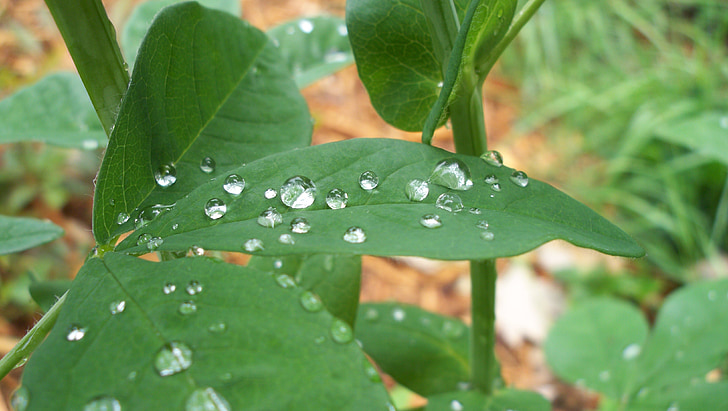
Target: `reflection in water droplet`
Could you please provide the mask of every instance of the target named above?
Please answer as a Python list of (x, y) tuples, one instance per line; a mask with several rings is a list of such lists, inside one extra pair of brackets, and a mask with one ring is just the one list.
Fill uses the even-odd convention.
[(345, 322), (335, 317), (332, 322), (330, 331), (332, 339), (336, 342), (342, 344), (350, 343), (353, 339), (353, 332), (350, 326)]
[(354, 244), (362, 243), (366, 241), (366, 235), (364, 231), (359, 227), (353, 226), (348, 228), (343, 236), (344, 241)]
[(27, 409), (29, 401), (29, 395), (28, 390), (24, 386), (20, 386), (13, 394), (11, 400), (11, 404), (12, 408), (16, 411), (24, 411)]
[(440, 216), (435, 214), (428, 214), (421, 217), (420, 222), (421, 225), (427, 228), (437, 228), (442, 226), (442, 224)]
[(302, 306), (306, 311), (313, 312), (317, 312), (322, 310), (324, 306), (320, 298), (314, 293), (310, 291), (304, 291), (300, 297), (300, 302)]
[(443, 193), (437, 198), (436, 203), (436, 207), (450, 212), (460, 212), (463, 208), (462, 200), (457, 194), (447, 193)]
[(452, 400), (450, 403), (450, 409), (454, 411), (462, 411), (463, 409), (463, 405), (457, 400)]
[(154, 251), (158, 249), (163, 243), (164, 241), (162, 238), (158, 237), (151, 237), (147, 243), (146, 243), (148, 251)]
[(245, 251), (249, 252), (262, 251), (264, 248), (262, 240), (254, 238), (248, 240), (244, 243), (244, 247)]
[(228, 329), (226, 323), (222, 322), (218, 322), (213, 324), (208, 327), (208, 331), (211, 333), (215, 334), (219, 334), (224, 332)]
[(185, 411), (230, 411), (230, 405), (226, 399), (212, 388), (209, 387), (205, 388), (199, 388), (194, 391), (187, 400), (185, 408)]
[(210, 157), (205, 157), (201, 160), (200, 165), (200, 170), (203, 172), (208, 174), (214, 172), (216, 165), (216, 163), (214, 159)]
[(304, 234), (309, 232), (311, 226), (307, 219), (300, 217), (296, 217), (291, 222), (291, 230), (293, 233)]
[(490, 150), (486, 152), (480, 157), (487, 163), (492, 166), (499, 167), (503, 166), (503, 159), (501, 155), (498, 151), (494, 150)]
[(213, 198), (208, 200), (204, 208), (205, 213), (210, 219), (215, 220), (220, 218), (224, 216), (227, 210), (226, 204), (221, 200), (217, 198)]
[(119, 225), (126, 223), (129, 219), (130, 217), (127, 213), (121, 212), (117, 215), (116, 223)]
[(287, 206), (296, 209), (301, 209), (306, 208), (313, 204), (317, 190), (315, 184), (308, 178), (304, 176), (294, 176), (285, 181), (279, 190), (281, 201)]
[(186, 301), (181, 303), (178, 309), (178, 312), (183, 315), (190, 315), (196, 312), (197, 308), (196, 304), (192, 301)]
[(83, 411), (121, 411), (122, 408), (118, 400), (112, 397), (108, 396), (103, 396), (92, 400), (84, 406)]
[(282, 223), (282, 215), (278, 212), (276, 208), (270, 207), (259, 215), (257, 219), (257, 223), (261, 226), (269, 228), (272, 228), (281, 223)]
[(245, 180), (237, 174), (230, 174), (226, 179), (223, 185), (224, 191), (234, 196), (240, 195), (243, 191), (245, 187)]
[(526, 187), (529, 183), (529, 181), (528, 177), (525, 172), (521, 171), (514, 171), (510, 177), (511, 181), (518, 186), (522, 187)]
[(190, 281), (188, 285), (186, 286), (186, 290), (187, 294), (191, 295), (195, 295), (201, 292), (202, 292), (203, 288), (202, 283), (201, 285), (198, 281), (192, 280), (194, 281)]
[(121, 301), (115, 301), (110, 304), (110, 311), (112, 315), (115, 315), (121, 313), (125, 310), (126, 304), (127, 303), (123, 300), (119, 300)]
[(85, 327), (83, 327), (76, 325), (72, 325), (69, 330), (65, 338), (69, 341), (78, 341), (84, 338), (86, 331), (87, 331)]
[(175, 285), (171, 283), (168, 283), (163, 286), (163, 293), (167, 295), (172, 293), (176, 290), (176, 286)]
[(368, 191), (375, 189), (378, 185), (379, 181), (379, 177), (372, 171), (369, 170), (362, 173), (359, 178), (359, 183), (361, 188)]
[(392, 316), (395, 321), (399, 322), (403, 321), (406, 317), (406, 314), (404, 310), (400, 308), (395, 308), (392, 312)]
[(455, 158), (449, 158), (439, 162), (435, 167), (430, 177), (429, 181), (435, 184), (443, 186), (455, 190), (463, 191), (471, 189), (473, 185), (469, 168), (465, 163)]
[(634, 343), (629, 345), (623, 350), (622, 354), (622, 358), (625, 360), (631, 360), (635, 358), (640, 354), (641, 350), (641, 346), (636, 343)]
[(491, 189), (494, 191), (499, 192), (501, 191), (501, 185), (499, 183), (495, 183), (491, 185)]
[(341, 209), (345, 208), (348, 202), (348, 194), (344, 191), (338, 188), (334, 188), (328, 192), (326, 198), (326, 202), (329, 208), (334, 209)]
[(291, 288), (296, 286), (296, 282), (293, 278), (286, 274), (280, 274), (275, 276), (275, 280), (278, 285), (283, 288)]
[(499, 179), (494, 175), (489, 175), (484, 178), (484, 182), (487, 184), (492, 184), (499, 183)]
[(305, 19), (303, 19), (299, 21), (298, 25), (301, 31), (308, 34), (312, 32), (314, 28), (314, 27), (313, 23), (309, 20)]
[(410, 201), (415, 201), (420, 202), (427, 198), (429, 191), (429, 182), (419, 179), (412, 179), (406, 184), (405, 189), (405, 193), (407, 197)]
[(264, 197), (267, 199), (271, 199), (276, 198), (278, 193), (277, 192), (276, 190), (272, 188), (267, 188), (264, 193)]
[(155, 357), (154, 364), (155, 368), (160, 376), (164, 377), (173, 375), (181, 372), (189, 368), (192, 364), (192, 357), (193, 353), (191, 348), (182, 342), (174, 341), (163, 346), (157, 353)]
[(160, 165), (154, 173), (154, 177), (156, 181), (157, 185), (164, 188), (172, 185), (177, 181), (176, 174), (176, 168), (171, 164), (164, 165)]
[(278, 241), (279, 243), (287, 245), (291, 245), (295, 244), (295, 240), (293, 236), (290, 234), (284, 233), (279, 236)]
[(152, 238), (152, 236), (150, 234), (146, 233), (142, 234), (138, 237), (136, 244), (140, 246), (149, 243), (149, 242)]
[(481, 240), (482, 239), (487, 241), (491, 241), (493, 240), (495, 236), (493, 232), (488, 230), (485, 230), (480, 233)]

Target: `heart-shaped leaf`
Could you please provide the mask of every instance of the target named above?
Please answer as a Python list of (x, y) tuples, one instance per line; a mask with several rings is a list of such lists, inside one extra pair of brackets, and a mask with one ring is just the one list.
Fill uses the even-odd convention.
[(505, 389), (496, 392), (491, 396), (486, 396), (478, 392), (472, 391), (464, 391), (442, 394), (428, 398), (428, 403), (424, 410), (429, 411), (477, 410), (480, 411), (502, 411), (507, 410), (530, 411), (550, 411), (551, 407), (548, 401), (538, 394), (534, 392), (514, 390), (515, 389)]
[(0, 215), (0, 232), (4, 233), (0, 239), (0, 255), (8, 254), (25, 250), (55, 240), (63, 235), (63, 229), (48, 221), (44, 221), (32, 218), (4, 216)]
[(103, 257), (89, 260), (76, 278), (54, 328), (27, 364), (23, 378), (23, 393), (28, 401), (27, 410), (88, 409), (156, 410), (274, 410), (360, 410), (385, 409), (388, 399), (385, 389), (373, 376), (371, 366), (353, 339), (351, 329), (320, 306), (307, 305), (305, 291), (297, 287), (291, 277), (279, 277), (205, 258), (187, 258), (161, 263), (155, 263), (107, 252)]
[(311, 133), (311, 123), (308, 109), (275, 46), (265, 34), (225, 12), (207, 9), (192, 2), (167, 7), (157, 16), (141, 46), (128, 91), (123, 101), (99, 175), (95, 194), (93, 230), (97, 241), (103, 244), (116, 235), (130, 230), (145, 205), (172, 204), (194, 188), (229, 169), (276, 152), (309, 145)]
[[(644, 252), (629, 236), (582, 204), (544, 183), (527, 179), (506, 167), (491, 166), (480, 158), (450, 153), (427, 145), (390, 139), (355, 139), (310, 147), (270, 156), (230, 171), (246, 181), (243, 193), (236, 196), (225, 191), (226, 174), (199, 187), (143, 228), (116, 247), (120, 251), (136, 253), (152, 250), (186, 250), (192, 243), (207, 249), (246, 252), (264, 255), (327, 253), (386, 255), (414, 255), (443, 259), (486, 259), (520, 254), (556, 238), (613, 255), (640, 256)], [(440, 184), (457, 184), (458, 180), (458, 176), (465, 191), (450, 190)], [(410, 201), (407, 197), (421, 198), (426, 183), (429, 188), (423, 201)], [(305, 232), (298, 230), (297, 224), (304, 221), (306, 226)], [(288, 208), (280, 197), (290, 205), (303, 208)], [(379, 184), (373, 189), (375, 176)]]

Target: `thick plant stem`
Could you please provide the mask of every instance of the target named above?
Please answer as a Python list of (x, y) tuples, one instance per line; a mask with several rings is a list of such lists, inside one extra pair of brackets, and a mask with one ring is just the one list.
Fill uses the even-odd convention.
[(111, 134), (120, 102), (129, 84), (129, 75), (116, 38), (116, 33), (106, 13), (101, 0), (45, 0), (48, 7), (61, 33), (107, 136)]
[(472, 318), (470, 348), (471, 381), (474, 389), (488, 395), (492, 394), (496, 371), (495, 346), (495, 291), (497, 274), (495, 267), (495, 260), (470, 261), (471, 289), (471, 314)]
[(478, 156), (487, 151), (487, 140), (484, 120), (482, 96), (481, 91), (478, 87), (474, 87), (472, 93), (456, 99), (450, 107), (451, 121), (456, 152), (469, 155)]
[(45, 338), (55, 324), (66, 297), (67, 293), (63, 294), (49, 310), (21, 340), (17, 343), (15, 347), (0, 360), (0, 379), (5, 377), (9, 372), (19, 364), (30, 356), (30, 355)]

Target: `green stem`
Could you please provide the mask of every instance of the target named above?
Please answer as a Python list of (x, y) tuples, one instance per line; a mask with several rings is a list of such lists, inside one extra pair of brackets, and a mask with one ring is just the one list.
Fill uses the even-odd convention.
[(111, 134), (120, 102), (127, 89), (129, 77), (116, 37), (114, 28), (107, 16), (101, 0), (45, 0), (48, 7), (61, 33), (107, 136)]
[(472, 318), (470, 348), (471, 381), (474, 389), (488, 395), (492, 393), (496, 370), (495, 345), (495, 291), (497, 275), (495, 265), (495, 260), (470, 261), (471, 289), (471, 314)]
[(472, 92), (467, 95), (455, 99), (452, 104), (450, 109), (453, 134), (455, 144), (456, 152), (469, 155), (478, 156), (484, 153), (487, 149), (487, 137), (484, 120), (482, 93), (480, 87), (474, 87)]
[(432, 38), (435, 54), (440, 62), (444, 74), (444, 70), (448, 64), (449, 56), (460, 28), (460, 24), (453, 0), (421, 0), (421, 5), (427, 20)]
[(67, 292), (56, 301), (56, 302), (40, 320), (35, 325), (0, 361), (0, 379), (3, 378), (20, 363), (29, 357), (30, 355), (45, 338), (55, 324), (61, 309), (66, 298)]

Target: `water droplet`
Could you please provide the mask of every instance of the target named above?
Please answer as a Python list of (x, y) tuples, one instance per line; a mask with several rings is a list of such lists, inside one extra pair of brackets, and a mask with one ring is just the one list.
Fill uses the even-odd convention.
[(280, 197), (282, 202), (287, 206), (296, 209), (303, 209), (308, 207), (313, 204), (317, 190), (315, 184), (309, 178), (302, 176), (294, 176), (285, 181), (280, 190)]
[(622, 358), (625, 360), (631, 360), (635, 358), (640, 354), (641, 350), (641, 347), (638, 343), (634, 343), (629, 345), (623, 350), (622, 354)]
[(203, 291), (203, 286), (197, 281), (193, 280), (189, 282), (190, 283), (186, 286), (186, 290), (187, 294), (191, 295), (195, 295)]
[(281, 269), (283, 265), (283, 261), (280, 259), (275, 259), (273, 263), (273, 267), (276, 269)]
[(112, 397), (108, 396), (103, 396), (92, 400), (84, 406), (83, 411), (121, 411), (121, 406), (118, 400)]
[(471, 214), (478, 215), (482, 214), (482, 213), (481, 209), (472, 207), (474, 208), (470, 208), (469, 211)]
[(291, 231), (295, 233), (302, 234), (308, 233), (311, 227), (311, 226), (307, 219), (300, 217), (296, 217), (291, 222)]
[(121, 313), (125, 310), (126, 304), (127, 303), (123, 300), (119, 300), (121, 301), (113, 301), (110, 305), (110, 311), (112, 315), (115, 315)]
[(379, 311), (374, 308), (368, 308), (365, 313), (364, 315), (365, 319), (371, 322), (376, 321), (379, 317)]
[(220, 322), (212, 324), (208, 327), (208, 332), (215, 334), (219, 334), (225, 332), (227, 329), (227, 325), (223, 322)]
[(453, 339), (458, 338), (463, 335), (464, 331), (464, 326), (458, 322), (446, 320), (442, 326), (442, 332), (447, 338), (451, 338)]
[(186, 302), (182, 302), (178, 308), (178, 312), (183, 315), (189, 315), (194, 313), (197, 311), (197, 307), (195, 303), (192, 301), (184, 301)]
[(463, 191), (468, 190), (473, 187), (470, 170), (466, 164), (459, 160), (454, 158), (449, 158), (439, 162), (435, 167), (430, 177), (430, 182), (455, 190)]
[(313, 23), (309, 20), (305, 19), (303, 19), (299, 21), (298, 25), (301, 31), (308, 34), (312, 32), (314, 28), (314, 27)]
[(244, 243), (244, 247), (245, 251), (250, 252), (262, 251), (264, 248), (262, 240), (254, 238), (248, 240)]
[(337, 318), (334, 318), (331, 325), (330, 332), (332, 339), (336, 342), (342, 344), (350, 343), (353, 339), (353, 332), (350, 326), (345, 322)]
[(326, 202), (329, 208), (336, 210), (345, 208), (348, 202), (348, 194), (344, 191), (338, 188), (335, 188), (328, 192), (326, 198)]
[(484, 178), (484, 182), (488, 184), (492, 184), (499, 183), (499, 178), (494, 175), (490, 174), (492, 175), (489, 175)]
[(185, 408), (185, 411), (230, 411), (230, 405), (226, 399), (212, 388), (208, 387), (206, 388), (201, 388), (197, 389), (188, 397)]
[(518, 186), (522, 187), (526, 187), (529, 183), (528, 177), (525, 172), (521, 171), (515, 171), (511, 174), (510, 179), (511, 181)]
[(378, 186), (379, 182), (379, 177), (372, 171), (369, 170), (362, 173), (359, 178), (359, 184), (362, 189), (369, 191), (374, 189)]
[(450, 409), (454, 411), (462, 411), (463, 409), (463, 405), (457, 400), (452, 400), (450, 403)]
[(224, 191), (234, 196), (240, 195), (243, 191), (245, 187), (245, 180), (237, 174), (230, 174), (226, 179), (223, 185)]
[(600, 381), (605, 382), (609, 380), (611, 376), (609, 371), (608, 370), (604, 370), (599, 373), (599, 377)]
[(126, 223), (129, 219), (130, 218), (129, 214), (122, 212), (120, 212), (117, 216), (116, 221), (117, 225), (120, 225)]
[(318, 336), (320, 337), (316, 337), (314, 341), (315, 343), (320, 345), (321, 344), (325, 341), (326, 337), (322, 336)]
[(28, 359), (28, 357), (23, 357), (14, 365), (13, 369), (15, 369), (19, 368), (23, 366), (27, 363)]
[(476, 227), (481, 229), (486, 230), (489, 228), (489, 223), (485, 220), (481, 220), (476, 223)]
[(436, 214), (426, 214), (428, 215), (423, 215), (420, 220), (420, 224), (425, 227), (428, 228), (437, 228), (442, 226), (442, 224), (440, 216)]
[(178, 223), (174, 223), (176, 224), (173, 224), (171, 228), (172, 228), (173, 231), (175, 231), (179, 228), (179, 224)]
[(395, 321), (399, 322), (403, 321), (406, 317), (406, 313), (403, 309), (399, 308), (395, 308), (392, 312), (392, 316)]
[(115, 206), (115, 199), (111, 198), (109, 199), (109, 203), (111, 206)]
[(151, 237), (147, 243), (146, 243), (148, 251), (154, 251), (158, 249), (163, 243), (164, 241), (162, 238), (158, 237)]
[(499, 192), (501, 191), (501, 187), (499, 183), (495, 183), (491, 185), (491, 189), (494, 191)]
[(177, 374), (189, 368), (192, 364), (192, 357), (193, 353), (191, 348), (182, 342), (174, 341), (163, 346), (157, 353), (155, 357), (154, 364), (155, 368), (160, 376), (165, 377)]
[(170, 210), (175, 206), (173, 205), (162, 205), (159, 204), (146, 207), (140, 211), (134, 222), (136, 230), (147, 225), (161, 214)]
[(324, 306), (320, 298), (314, 293), (310, 291), (304, 291), (300, 297), (300, 302), (302, 306), (306, 311), (313, 312), (317, 312), (322, 310)]
[(277, 284), (283, 288), (288, 288), (295, 287), (296, 283), (294, 279), (288, 275), (286, 274), (280, 274), (275, 276), (275, 280)]
[(215, 171), (216, 163), (214, 159), (210, 157), (205, 157), (201, 160), (200, 165), (200, 170), (205, 173), (209, 174)]
[(493, 240), (495, 236), (493, 232), (488, 230), (485, 230), (480, 233), (481, 240), (482, 239), (486, 241), (491, 241)]
[(337, 27), (337, 31), (340, 36), (344, 36), (348, 35), (348, 31), (346, 25), (342, 24)]
[(282, 215), (274, 207), (270, 207), (258, 216), (257, 223), (261, 226), (265, 227), (272, 228), (281, 223), (282, 223)]
[(166, 164), (158, 167), (154, 173), (154, 177), (158, 186), (162, 187), (168, 187), (174, 184), (177, 180), (176, 175), (176, 168), (171, 164)]
[(429, 182), (419, 179), (411, 179), (405, 187), (405, 193), (407, 197), (410, 201), (415, 201), (420, 202), (427, 198), (429, 194)]
[(220, 218), (224, 216), (227, 210), (226, 204), (221, 200), (217, 198), (213, 198), (208, 200), (204, 208), (205, 213), (210, 219), (215, 220)]
[(190, 252), (192, 256), (197, 257), (204, 256), (205, 252), (205, 250), (201, 247), (194, 245), (191, 247), (190, 248)]
[(484, 160), (488, 164), (492, 166), (499, 167), (503, 167), (503, 157), (498, 151), (494, 150), (489, 150), (484, 153), (480, 158)]
[(439, 81), (441, 82), (438, 82), (437, 86), (438, 88), (442, 88), (444, 86), (444, 82), (443, 81)]
[(284, 233), (279, 236), (278, 241), (279, 243), (287, 245), (291, 245), (295, 244), (295, 240), (293, 236), (290, 234)]
[(29, 394), (27, 388), (21, 385), (13, 394), (11, 400), (11, 404), (12, 408), (16, 411), (24, 411), (27, 409), (29, 401)]
[(462, 200), (457, 194), (447, 193), (443, 193), (437, 198), (436, 203), (436, 207), (450, 212), (460, 212), (463, 208)]
[(366, 241), (366, 235), (363, 229), (359, 227), (353, 226), (348, 228), (343, 236), (344, 241), (355, 244), (362, 243)]
[(150, 234), (146, 233), (142, 234), (138, 237), (136, 244), (140, 246), (142, 245), (146, 245), (152, 238), (152, 236)]
[(168, 283), (163, 286), (163, 293), (166, 295), (168, 295), (176, 291), (176, 285), (171, 283)]
[(85, 327), (81, 327), (77, 325), (72, 325), (69, 330), (65, 338), (69, 341), (78, 341), (84, 338), (86, 331), (87, 331)]
[(264, 193), (264, 197), (267, 199), (271, 199), (276, 198), (278, 193), (277, 192), (276, 190), (272, 188), (267, 188)]
[(365, 375), (371, 382), (378, 383), (382, 381), (380, 376), (376, 369), (366, 357), (363, 360), (363, 366)]

